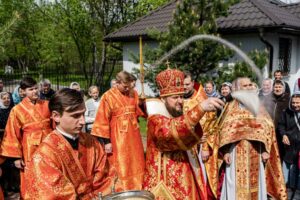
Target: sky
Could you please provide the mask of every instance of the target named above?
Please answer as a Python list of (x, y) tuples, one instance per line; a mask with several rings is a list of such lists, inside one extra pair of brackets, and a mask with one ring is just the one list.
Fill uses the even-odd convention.
[(300, 2), (300, 0), (279, 0), (286, 3), (295, 3)]

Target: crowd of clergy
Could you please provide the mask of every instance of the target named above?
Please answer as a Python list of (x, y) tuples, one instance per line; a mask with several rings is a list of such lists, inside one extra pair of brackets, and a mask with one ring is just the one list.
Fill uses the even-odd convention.
[[(135, 86), (137, 80), (135, 76), (125, 71), (119, 72), (111, 82), (111, 88), (100, 97), (98, 86), (90, 86), (86, 95), (77, 82), (71, 82), (70, 87), (54, 91), (49, 80), (45, 79), (38, 83), (31, 77), (24, 77), (12, 93), (5, 91), (4, 82), (0, 79), (0, 167), (1, 182), (0, 199), (67, 199), (98, 199), (114, 193), (130, 191), (150, 191), (156, 199), (177, 200), (237, 200), (300, 199), (300, 81), (296, 81), (293, 91), (284, 80), (280, 70), (274, 71), (274, 79), (268, 78), (263, 80), (261, 86), (246, 77), (241, 77), (231, 82), (227, 82), (217, 85), (212, 80), (202, 84), (195, 81), (191, 72), (168, 68), (156, 75), (156, 83), (159, 93), (155, 98), (147, 98), (136, 91)], [(140, 117), (147, 119), (147, 143), (143, 145), (139, 124)]]

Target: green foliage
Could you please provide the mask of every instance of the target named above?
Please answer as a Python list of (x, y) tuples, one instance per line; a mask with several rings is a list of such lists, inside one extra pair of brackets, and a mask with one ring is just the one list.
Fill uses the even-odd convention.
[(141, 117), (139, 117), (139, 121), (140, 131), (142, 137), (146, 137), (147, 135), (147, 120), (145, 118)]
[[(67, 72), (72, 73), (80, 69), (87, 82), (87, 85), (94, 84), (95, 78), (95, 72), (100, 71), (100, 65), (102, 71), (106, 71), (108, 74), (113, 75), (108, 69), (108, 61), (119, 61), (122, 57), (120, 52), (108, 45), (103, 47), (103, 37), (107, 34), (125, 23), (123, 19), (130, 20), (126, 13), (127, 8), (125, 6), (133, 0), (126, 0), (122, 1), (116, 0), (105, 0), (101, 1), (95, 0), (57, 0), (46, 3), (47, 1), (26, 0), (22, 1), (16, 0), (2, 0), (0, 3), (0, 26), (9, 21), (15, 12), (19, 13), (20, 17), (14, 25), (9, 31), (5, 31), (3, 38), (0, 38), (0, 64), (3, 66), (8, 64), (23, 71), (33, 71), (45, 69), (57, 70), (57, 72)], [(105, 79), (109, 80), (111, 78), (102, 74)]]
[(163, 5), (169, 1), (167, 0), (140, 0), (138, 1), (137, 1), (136, 5), (132, 8), (132, 12), (135, 17), (139, 17), (143, 16), (147, 14), (151, 11)]
[[(226, 81), (232, 82), (232, 81), (238, 77), (248, 77), (252, 80), (256, 82), (258, 81), (256, 75), (252, 71), (248, 64), (244, 62), (239, 62), (234, 64), (234, 66), (230, 66), (226, 65), (226, 66), (219, 67), (218, 72), (218, 76), (215, 80), (216, 83), (220, 84)], [(255, 51), (251, 51), (248, 55), (250, 59), (254, 62), (259, 69), (263, 69), (263, 68), (268, 62), (268, 55), (267, 51), (263, 51), (253, 50)]]
[[(218, 35), (217, 30), (216, 19), (220, 16), (225, 15), (229, 5), (231, 5), (232, 1), (214, 0), (184, 0), (178, 3), (176, 11), (174, 13), (174, 20), (169, 26), (168, 32), (160, 33), (154, 30), (148, 32), (151, 37), (159, 42), (159, 48), (145, 52), (146, 58), (145, 63), (153, 64), (157, 60), (165, 53), (169, 51), (185, 40), (197, 34), (209, 34)], [(176, 67), (183, 70), (190, 70), (196, 78), (198, 80), (206, 76), (206, 73), (216, 68), (219, 61), (226, 61), (232, 56), (232, 52), (223, 46), (216, 43), (217, 42), (203, 41), (198, 41), (200, 40), (194, 42), (177, 54), (172, 56), (169, 60), (171, 64), (171, 67)], [(155, 83), (154, 79), (155, 75), (166, 68), (165, 64), (153, 69), (148, 67), (145, 79), (155, 89)]]

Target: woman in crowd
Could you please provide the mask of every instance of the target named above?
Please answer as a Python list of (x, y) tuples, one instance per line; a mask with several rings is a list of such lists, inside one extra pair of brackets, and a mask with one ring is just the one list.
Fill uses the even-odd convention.
[(9, 114), (12, 108), (11, 103), (10, 94), (7, 92), (1, 92), (0, 95), (0, 124), (1, 134), (0, 136), (2, 140), (2, 138), (6, 124)]
[(204, 87), (207, 97), (220, 97), (220, 96), (217, 90), (216, 89), (215, 83), (213, 81), (209, 81), (205, 83)]
[[(5, 195), (8, 196), (8, 194), (10, 198), (13, 198), (15, 194), (16, 195), (19, 190), (19, 173), (18, 169), (15, 168), (13, 163), (13, 159), (6, 159), (6, 160), (1, 166), (3, 173), (1, 178), (1, 182), (3, 189), (4, 187)], [(13, 106), (11, 104), (12, 98), (11, 100), (11, 95), (7, 92), (1, 92), (0, 95), (0, 139), (1, 141), (4, 133), (4, 131), (8, 118), (9, 114)], [(0, 158), (0, 162), (1, 164), (4, 160)]]
[(232, 93), (232, 84), (228, 82), (223, 82), (225, 83), (222, 83), (220, 91), (221, 93), (221, 97), (224, 102), (228, 102), (232, 100), (231, 91)]
[(299, 171), (300, 141), (300, 123), (299, 119), (300, 113), (300, 92), (298, 91), (291, 96), (291, 100), (289, 106), (282, 114), (279, 120), (277, 128), (277, 132), (281, 135), (282, 139), (279, 143), (283, 143), (285, 152), (283, 156), (283, 169), (284, 175), (288, 190), (289, 200), (293, 195), (294, 199), (300, 199), (300, 180), (299, 175), (300, 175)]
[(12, 95), (12, 97), (14, 105), (16, 105), (22, 101), (22, 100), (25, 96), (25, 92), (24, 90), (19, 87), (21, 86), (17, 86), (17, 88), (16, 86)]

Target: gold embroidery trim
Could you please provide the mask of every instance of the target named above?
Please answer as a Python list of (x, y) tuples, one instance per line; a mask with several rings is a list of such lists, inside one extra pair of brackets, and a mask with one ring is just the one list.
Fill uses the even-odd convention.
[(179, 137), (177, 130), (176, 131), (175, 121), (172, 121), (171, 124), (171, 131), (172, 135), (174, 138), (179, 147), (184, 150), (188, 150), (188, 149)]
[(159, 152), (158, 157), (158, 181), (160, 181), (161, 173), (161, 154), (163, 153)]
[(166, 184), (166, 169), (167, 161), (166, 156), (167, 155), (163, 154), (163, 177), (164, 175), (163, 179), (164, 177), (164, 181)]

